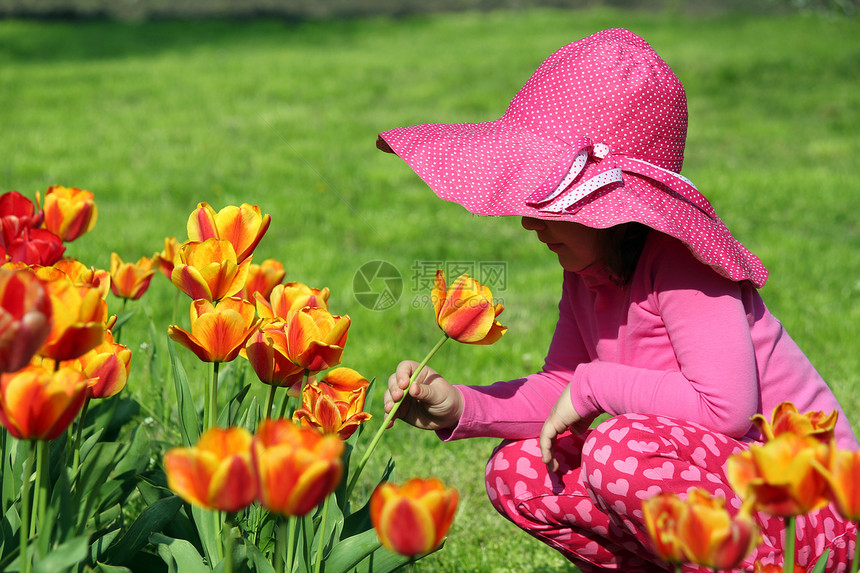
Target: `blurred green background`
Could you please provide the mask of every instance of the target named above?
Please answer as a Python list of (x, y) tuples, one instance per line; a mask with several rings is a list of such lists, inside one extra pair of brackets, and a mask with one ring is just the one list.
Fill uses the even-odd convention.
[[(287, 279), (331, 288), (330, 310), (353, 318), (343, 363), (383, 382), (401, 358), (420, 359), (439, 337), (415, 269), (430, 263), (504, 262), (506, 282), (493, 288), (507, 308), (501, 318), (510, 332), (491, 348), (447, 344), (431, 363), (454, 382), (483, 384), (539, 370), (555, 321), (562, 274), (554, 255), (521, 229), (518, 220), (472, 217), (459, 206), (439, 201), (403, 162), (374, 148), (376, 132), (404, 124), (495, 120), (541, 61), (560, 46), (607, 27), (627, 27), (646, 38), (673, 68), (688, 90), (690, 122), (684, 172), (710, 199), (739, 240), (761, 257), (772, 273), (761, 294), (833, 387), (856, 428), (860, 428), (860, 185), (857, 178), (860, 143), (860, 22), (840, 9), (797, 11), (782, 3), (770, 11), (687, 10), (678, 1), (649, 10), (603, 5), (577, 9), (540, 7), (352, 18), (146, 19), (8, 19), (0, 21), (0, 193), (16, 189), (30, 197), (56, 183), (94, 191), (100, 212), (96, 229), (70, 245), (66, 254), (107, 269), (112, 251), (129, 261), (161, 250), (166, 235), (185, 239), (185, 221), (199, 201), (216, 207), (248, 202), (271, 214), (272, 224), (253, 259), (278, 258), (287, 268)], [(483, 491), (483, 465), (496, 441), (482, 439), (442, 445), (435, 436), (399, 425), (382, 442), (397, 462), (397, 478), (435, 475), (461, 490), (461, 508), (444, 550), (418, 563), (417, 571), (568, 572), (574, 567), (494, 514)], [(122, 335), (135, 354), (128, 391), (144, 404), (141, 420), (156, 442), (171, 446), (175, 438), (172, 386), (163, 384), (164, 337), (174, 309), (174, 287), (158, 275)], [(403, 293), (390, 309), (373, 311), (354, 297), (353, 280), (365, 262), (389, 261), (402, 275)], [(185, 352), (192, 380), (202, 384), (203, 372)], [(369, 409), (381, 419), (381, 382)], [(188, 321), (184, 296), (178, 316)]]

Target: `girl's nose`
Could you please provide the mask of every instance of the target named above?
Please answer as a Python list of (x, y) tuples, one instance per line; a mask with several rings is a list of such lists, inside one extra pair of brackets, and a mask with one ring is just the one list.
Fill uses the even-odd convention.
[(522, 227), (528, 230), (536, 231), (545, 228), (545, 222), (539, 219), (525, 216), (521, 217), (521, 223)]

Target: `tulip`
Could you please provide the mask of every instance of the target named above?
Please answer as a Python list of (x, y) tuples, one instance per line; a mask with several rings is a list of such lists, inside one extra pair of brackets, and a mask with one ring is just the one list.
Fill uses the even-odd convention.
[(673, 563), (683, 563), (685, 558), (679, 525), (682, 515), (686, 509), (685, 503), (675, 494), (659, 494), (644, 501), (642, 506), (643, 518), (657, 555), (666, 562)]
[(682, 547), (688, 561), (717, 569), (733, 569), (739, 566), (742, 561), (761, 541), (756, 523), (750, 514), (749, 505), (741, 509), (737, 516), (731, 517), (725, 507), (725, 498), (713, 498), (708, 492), (700, 489), (690, 491), (686, 502), (687, 508), (678, 523), (679, 530), (682, 534)]
[(341, 367), (331, 371), (319, 382), (307, 384), (303, 390), (302, 407), (295, 412), (293, 419), (298, 423), (313, 427), (326, 434), (336, 434), (343, 440), (348, 439), (362, 423), (371, 418), (370, 414), (363, 411), (369, 382), (353, 369)]
[(767, 513), (783, 517), (789, 517), (807, 513), (828, 504), (826, 479), (815, 469), (815, 465), (826, 465), (829, 453), (829, 447), (811, 436), (801, 436), (791, 433), (783, 433), (763, 445), (752, 444), (749, 449), (730, 456), (727, 465), (727, 477), (733, 489), (743, 498), (754, 496), (755, 507)]
[(37, 365), (29, 365), (17, 372), (0, 374), (0, 421), (14, 438), (34, 440), (53, 440), (63, 433), (77, 416), (83, 405), (86, 398), (87, 387), (84, 375), (76, 369), (63, 367), (53, 370)]
[(264, 326), (253, 333), (246, 344), (243, 354), (248, 360), (261, 382), (276, 387), (286, 387), (291, 388), (302, 381), (304, 377), (304, 368), (293, 363), (287, 355), (287, 338), (284, 322), (276, 322)]
[(61, 239), (49, 231), (44, 229), (21, 226), (20, 222), (8, 219), (0, 219), (0, 251), (2, 251), (2, 262), (20, 262), (30, 265), (51, 265), (60, 260), (66, 248), (62, 243)]
[(16, 191), (12, 191), (0, 195), (0, 220), (10, 224), (14, 221), (17, 226), (29, 228), (35, 228), (40, 227), (44, 219), (44, 212), (36, 209), (32, 201)]
[[(755, 561), (753, 569), (753, 573), (784, 573), (784, 566), (777, 564), (764, 564), (759, 561)], [(794, 565), (793, 569), (794, 573), (807, 573), (807, 569), (799, 565)]]
[(431, 293), (431, 299), (434, 305), (437, 323), (447, 336), (463, 343), (485, 345), (494, 343), (508, 330), (495, 319), (503, 310), (503, 304), (494, 304), (490, 289), (464, 274), (457, 278), (452, 285), (450, 290), (446, 289), (445, 276), (443, 270), (438, 270), (435, 277), (435, 283)]
[(305, 307), (293, 313), (286, 325), (286, 353), (292, 362), (310, 372), (318, 372), (334, 366), (340, 363), (350, 324), (350, 318), (346, 316), (335, 316), (321, 308)]
[(91, 267), (87, 267), (77, 259), (69, 258), (63, 258), (50, 267), (43, 267), (37, 270), (37, 274), (44, 280), (56, 280), (57, 275), (51, 273), (50, 269), (58, 270), (62, 272), (77, 286), (90, 286), (98, 288), (102, 299), (106, 299), (107, 295), (111, 288), (111, 276), (108, 271)]
[(282, 282), (286, 273), (282, 264), (274, 259), (266, 259), (260, 265), (252, 263), (249, 267), (248, 275), (244, 286), (238, 295), (242, 298), (252, 303), (256, 302), (256, 294), (259, 294), (265, 300), (270, 296), (274, 288)]
[(845, 518), (856, 522), (860, 521), (860, 451), (841, 450), (833, 448), (827, 464), (817, 466), (818, 470), (827, 481), (831, 499), (835, 504), (840, 514)]
[(291, 313), (306, 307), (315, 307), (327, 309), (330, 292), (327, 287), (321, 289), (311, 288), (301, 282), (292, 282), (275, 286), (268, 297), (260, 295), (255, 296), (258, 315), (266, 320), (273, 320), (278, 319), (286, 321), (290, 318)]
[(127, 347), (115, 342), (112, 334), (109, 330), (105, 332), (105, 340), (96, 347), (75, 360), (80, 369), (88, 379), (88, 398), (106, 398), (118, 394), (126, 385), (130, 370), (131, 352)]
[(45, 193), (44, 216), (44, 228), (55, 234), (64, 242), (72, 241), (91, 230), (96, 223), (98, 212), (93, 193), (73, 187), (50, 186)]
[(53, 324), (51, 333), (39, 352), (43, 356), (57, 360), (69, 360), (78, 357), (99, 345), (104, 339), (108, 317), (107, 306), (101, 295), (99, 288), (88, 286), (76, 286), (66, 277), (44, 283), (50, 296), (53, 315)]
[(834, 431), (839, 411), (835, 410), (828, 415), (821, 411), (800, 414), (795, 405), (790, 402), (783, 402), (776, 407), (772, 413), (771, 421), (769, 422), (760, 414), (756, 414), (752, 419), (767, 441), (773, 440), (778, 435), (788, 432), (803, 436), (807, 435), (814, 437), (824, 443), (828, 443), (834, 438)]
[(370, 513), (371, 521), (383, 546), (399, 554), (411, 557), (427, 553), (439, 546), (450, 528), (455, 515), (459, 497), (455, 489), (446, 487), (442, 482), (435, 478), (425, 480), (414, 478), (400, 486), (387, 482), (381, 483), (373, 492), (370, 503)]
[(152, 258), (155, 267), (170, 280), (175, 263), (177, 259), (180, 246), (176, 238), (171, 236), (165, 238), (163, 251), (159, 253), (155, 253)]
[(188, 241), (180, 247), (171, 277), (172, 282), (183, 292), (195, 300), (200, 299), (215, 301), (237, 294), (242, 288), (246, 280), (250, 258), (239, 264), (231, 242), (215, 239), (208, 239), (202, 242)]
[(51, 333), (52, 306), (45, 288), (40, 280), (29, 270), (10, 271), (0, 269), (0, 372), (13, 372), (26, 366)]
[(300, 427), (286, 419), (264, 419), (259, 425), (252, 447), (252, 454), (259, 501), (269, 511), (284, 516), (302, 516), (308, 513), (334, 491), (340, 481), (343, 470), (342, 455), (345, 444), (334, 435), (325, 436), (311, 428)]
[(152, 278), (156, 272), (153, 268), (154, 261), (147, 257), (142, 257), (135, 263), (124, 263), (117, 253), (112, 253), (110, 271), (111, 281), (110, 286), (114, 295), (120, 298), (134, 300), (140, 299), (149, 287)]
[(208, 239), (217, 239), (229, 241), (233, 245), (238, 261), (243, 261), (250, 256), (267, 230), (271, 219), (270, 215), (262, 215), (258, 206), (243, 204), (239, 207), (233, 206), (227, 206), (217, 213), (208, 203), (203, 202), (198, 204), (197, 208), (189, 217), (187, 225), (188, 238), (192, 241), (204, 241)]
[(225, 429), (214, 427), (201, 434), (196, 446), (173, 448), (164, 455), (164, 465), (168, 486), (185, 501), (203, 508), (228, 512), (235, 512), (250, 505), (258, 494), (251, 461), (252, 434), (240, 426)]
[(191, 333), (175, 325), (169, 326), (168, 333), (170, 338), (194, 352), (201, 361), (208, 362), (229, 362), (236, 358), (240, 351), (256, 329), (257, 325), (253, 305), (236, 297), (222, 299), (217, 305), (205, 299), (195, 300), (191, 306), (190, 315)]

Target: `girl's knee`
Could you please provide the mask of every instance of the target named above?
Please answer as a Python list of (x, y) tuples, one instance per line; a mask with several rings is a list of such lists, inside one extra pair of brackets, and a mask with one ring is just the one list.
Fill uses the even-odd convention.
[(536, 440), (524, 440), (522, 441), (505, 441), (496, 448), (488, 461), (485, 473), (485, 483), (488, 496), (494, 507), (502, 514), (512, 519), (519, 514), (519, 503), (539, 489), (538, 481), (547, 472), (541, 461), (539, 447)]

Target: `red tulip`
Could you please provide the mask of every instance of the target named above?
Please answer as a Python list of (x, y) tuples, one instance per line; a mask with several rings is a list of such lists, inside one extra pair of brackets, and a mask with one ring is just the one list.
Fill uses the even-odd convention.
[(12, 372), (20, 369), (27, 365), (32, 357), (45, 341), (51, 331), (52, 306), (48, 295), (41, 281), (30, 270), (21, 270), (13, 271), (0, 269), (0, 372)]
[(268, 229), (271, 219), (270, 215), (261, 215), (260, 207), (247, 204), (239, 206), (227, 206), (217, 213), (208, 203), (198, 203), (197, 209), (189, 217), (187, 225), (188, 238), (192, 241), (204, 241), (208, 239), (217, 239), (229, 241), (233, 245), (238, 262), (246, 260), (252, 253)]
[(437, 323), (447, 336), (463, 343), (485, 345), (494, 343), (508, 330), (495, 319), (503, 310), (503, 304), (494, 304), (490, 289), (464, 274), (457, 278), (448, 291), (446, 287), (445, 276), (443, 270), (437, 270), (434, 287), (431, 294), (436, 316)]
[(334, 491), (340, 481), (343, 470), (342, 455), (345, 444), (334, 435), (324, 436), (312, 428), (300, 427), (285, 419), (265, 419), (259, 425), (253, 444), (253, 461), (257, 479), (259, 502), (269, 511), (286, 516), (302, 516), (308, 513)]
[(457, 491), (452, 488), (446, 488), (442, 482), (435, 478), (425, 480), (414, 478), (399, 486), (384, 481), (375, 489), (370, 502), (370, 515), (372, 523), (383, 546), (392, 551), (407, 556), (415, 556), (427, 553), (439, 546), (447, 533), (454, 519), (459, 498)]
[(50, 186), (45, 193), (44, 214), (44, 227), (65, 242), (73, 241), (92, 229), (97, 220), (98, 212), (93, 193), (73, 187)]
[(0, 375), (0, 421), (15, 438), (22, 439), (53, 440), (63, 433), (80, 412), (86, 398), (86, 381), (83, 374), (76, 369), (62, 367), (56, 370), (49, 369), (39, 365), (30, 365), (19, 371)]
[(164, 455), (164, 466), (169, 488), (187, 502), (204, 508), (229, 512), (235, 512), (251, 504), (255, 499), (257, 492), (251, 461), (252, 434), (243, 428), (233, 427), (225, 429), (214, 427), (201, 434), (197, 446), (171, 449)]

